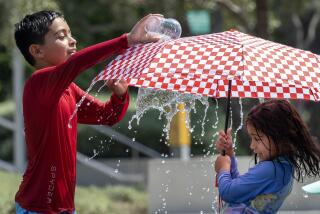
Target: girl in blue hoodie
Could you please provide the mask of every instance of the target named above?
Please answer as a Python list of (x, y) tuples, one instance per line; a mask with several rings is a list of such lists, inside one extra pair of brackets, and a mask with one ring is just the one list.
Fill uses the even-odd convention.
[(223, 210), (224, 213), (263, 213), (268, 214), (277, 212), (286, 198), (291, 192), (294, 178), (298, 181), (303, 180), (303, 175), (310, 176), (320, 176), (320, 148), (319, 144), (314, 142), (309, 131), (294, 106), (285, 100), (270, 100), (255, 107), (249, 113), (246, 120), (246, 125), (247, 131), (251, 139), (250, 148), (254, 152), (255, 156), (256, 165), (248, 170), (244, 175), (240, 175), (237, 168), (237, 162), (234, 154), (231, 133), (231, 128), (227, 132), (221, 131), (215, 144), (217, 150), (226, 150), (226, 156), (219, 155), (215, 163), (215, 168), (217, 175), (220, 198), (228, 204)]

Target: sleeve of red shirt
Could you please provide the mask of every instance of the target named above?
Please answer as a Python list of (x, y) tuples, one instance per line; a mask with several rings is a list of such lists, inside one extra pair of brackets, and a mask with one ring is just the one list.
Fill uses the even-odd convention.
[[(97, 124), (112, 125), (120, 121), (124, 116), (128, 107), (129, 103), (129, 95), (127, 91), (125, 94), (118, 98), (116, 94), (112, 94), (112, 95), (108, 102), (104, 103), (99, 100), (88, 94), (79, 108), (77, 112), (78, 120), (79, 123), (88, 124)], [(76, 94), (77, 100), (79, 100), (85, 95), (84, 91), (74, 84), (73, 83), (73, 87)]]
[(47, 105), (57, 102), (62, 94), (79, 74), (85, 70), (115, 54), (117, 54), (127, 48), (128, 48), (127, 38), (126, 34), (124, 34), (117, 38), (100, 43), (83, 49), (70, 56), (68, 60), (61, 64), (56, 66), (45, 68), (34, 73), (33, 78), (37, 83), (38, 92), (39, 92), (42, 98), (43, 103)]

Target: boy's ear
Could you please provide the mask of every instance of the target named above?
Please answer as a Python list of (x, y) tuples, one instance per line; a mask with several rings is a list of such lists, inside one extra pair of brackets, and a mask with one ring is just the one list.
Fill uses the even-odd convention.
[(31, 55), (35, 58), (43, 58), (44, 54), (42, 50), (40, 45), (36, 44), (31, 44), (29, 47), (29, 51)]

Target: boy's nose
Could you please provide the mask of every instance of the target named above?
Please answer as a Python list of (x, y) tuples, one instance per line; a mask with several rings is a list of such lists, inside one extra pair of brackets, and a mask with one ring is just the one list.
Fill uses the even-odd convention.
[(75, 39), (72, 37), (70, 37), (69, 42), (71, 45), (75, 45), (77, 43), (76, 39)]

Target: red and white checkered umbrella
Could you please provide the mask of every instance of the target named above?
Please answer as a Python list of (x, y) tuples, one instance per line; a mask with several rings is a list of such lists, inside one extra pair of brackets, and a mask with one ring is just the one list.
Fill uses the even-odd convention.
[(320, 101), (320, 56), (307, 51), (294, 48), (245, 34), (234, 30), (219, 33), (190, 37), (186, 37), (161, 43), (153, 43), (132, 47), (114, 60), (96, 77), (94, 81), (98, 80), (123, 78), (128, 79), (133, 86), (191, 93), (214, 97), (227, 97), (228, 85), (228, 80), (232, 80), (231, 97), (264, 98), (281, 98), (300, 99)]

